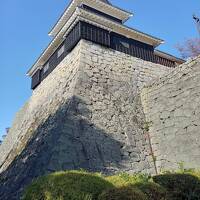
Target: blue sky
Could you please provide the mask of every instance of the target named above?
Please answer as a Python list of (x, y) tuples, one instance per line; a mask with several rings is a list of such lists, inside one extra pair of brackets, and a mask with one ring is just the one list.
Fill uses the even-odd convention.
[[(31, 94), (30, 85), (30, 79), (26, 76), (26, 72), (35, 61), (40, 54), (42, 50), (46, 47), (50, 40), (47, 34), (67, 5), (69, 0), (16, 0), (1, 0), (0, 13), (0, 23), (1, 27), (0, 36), (0, 75), (1, 73), (0, 84), (1, 97), (0, 100), (0, 139), (5, 130), (6, 127), (10, 127), (15, 114), (29, 98)], [(127, 25), (158, 37), (166, 41), (165, 45), (160, 46), (160, 49), (172, 54), (179, 56), (179, 54), (175, 48), (176, 43), (181, 43), (184, 39), (198, 36), (194, 23), (192, 19), (192, 14), (195, 13), (200, 16), (200, 0), (115, 0), (111, 0), (112, 3), (134, 13), (134, 17), (127, 22)]]

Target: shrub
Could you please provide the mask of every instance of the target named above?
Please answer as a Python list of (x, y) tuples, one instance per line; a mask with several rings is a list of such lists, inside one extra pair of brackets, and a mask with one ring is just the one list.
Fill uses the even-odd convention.
[(168, 173), (151, 177), (141, 174), (131, 175), (124, 173), (117, 175), (106, 177), (104, 177), (96, 173), (88, 173), (84, 171), (71, 171), (54, 173), (37, 179), (29, 186), (28, 186), (22, 199), (25, 200), (98, 200), (96, 199), (103, 200), (151, 200), (200, 200), (200, 171), (186, 170), (181, 173)]
[(138, 183), (145, 183), (149, 181), (150, 177), (148, 175), (140, 174), (130, 175), (126, 173), (122, 173), (117, 175), (107, 177), (105, 178), (108, 182), (112, 183), (115, 187), (121, 187), (131, 185)]
[(191, 170), (187, 170), (185, 173), (185, 174), (189, 174), (196, 177), (200, 180), (200, 170), (195, 170), (189, 169)]
[(127, 186), (125, 187), (117, 188), (108, 190), (104, 192), (99, 196), (98, 200), (147, 200), (147, 197), (141, 191), (137, 189), (132, 187)]
[(148, 200), (165, 200), (166, 198), (166, 190), (164, 188), (157, 184), (155, 183), (150, 182), (146, 183), (140, 183), (133, 185), (142, 191), (148, 198)]
[(164, 187), (167, 191), (167, 199), (172, 200), (199, 200), (200, 198), (200, 180), (196, 177), (190, 174), (163, 174), (165, 175), (160, 175), (153, 177), (153, 180), (157, 183)]
[(86, 173), (88, 172), (67, 171), (69, 172), (63, 172), (55, 173), (39, 178), (33, 182), (30, 186), (28, 186), (22, 199), (25, 200), (66, 200), (64, 199), (71, 200), (90, 200), (97, 199), (98, 195), (102, 193), (104, 190), (109, 189), (114, 187), (112, 184), (102, 178), (100, 175), (96, 174)]

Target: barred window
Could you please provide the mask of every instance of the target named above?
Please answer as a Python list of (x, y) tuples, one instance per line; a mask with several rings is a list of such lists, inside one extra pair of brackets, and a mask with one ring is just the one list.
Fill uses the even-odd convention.
[(128, 42), (121, 40), (120, 43), (123, 47), (128, 48), (130, 48), (130, 44)]
[(46, 63), (43, 69), (43, 72), (46, 73), (48, 71), (49, 67), (49, 63), (50, 62)]
[(58, 58), (63, 54), (65, 50), (65, 46), (64, 45), (59, 49), (57, 54)]

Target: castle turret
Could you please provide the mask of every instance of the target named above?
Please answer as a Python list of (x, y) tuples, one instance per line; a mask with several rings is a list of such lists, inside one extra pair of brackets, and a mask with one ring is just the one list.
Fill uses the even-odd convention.
[(53, 37), (52, 41), (41, 55), (36, 62), (28, 72), (28, 75), (32, 77), (32, 89), (36, 88), (42, 80), (46, 78), (52, 71), (78, 43), (82, 39), (88, 40), (101, 45), (142, 59), (148, 61), (161, 64), (170, 67), (174, 67), (178, 64), (183, 63), (183, 60), (177, 58), (163, 52), (154, 51), (155, 47), (156, 47), (163, 43), (163, 40), (129, 27), (124, 24), (133, 14), (127, 11), (121, 9), (111, 4), (106, 0), (72, 0), (67, 8), (49, 33), (49, 36)]

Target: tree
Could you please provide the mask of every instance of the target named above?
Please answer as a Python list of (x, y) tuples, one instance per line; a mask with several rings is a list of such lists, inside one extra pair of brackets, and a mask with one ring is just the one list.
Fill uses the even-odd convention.
[(181, 55), (184, 59), (189, 58), (193, 58), (199, 55), (200, 55), (200, 38), (195, 38), (191, 39), (187, 39), (184, 43), (185, 44), (180, 45), (180, 44), (177, 45), (177, 49), (178, 49)]

